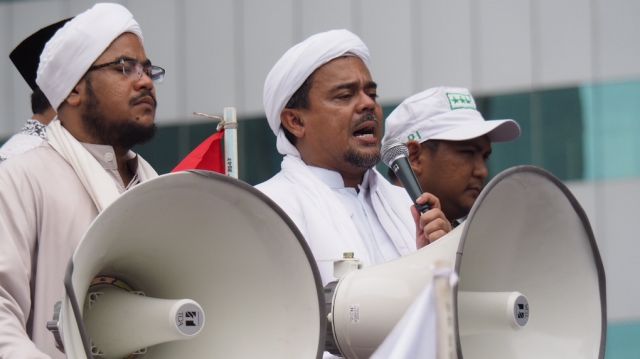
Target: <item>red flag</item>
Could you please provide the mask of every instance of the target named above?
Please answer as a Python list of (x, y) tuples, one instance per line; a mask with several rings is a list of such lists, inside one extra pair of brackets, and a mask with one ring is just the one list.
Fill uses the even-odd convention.
[(171, 172), (184, 171), (184, 170), (199, 169), (214, 171), (225, 175), (224, 151), (223, 147), (224, 129), (222, 129), (206, 139), (182, 160)]

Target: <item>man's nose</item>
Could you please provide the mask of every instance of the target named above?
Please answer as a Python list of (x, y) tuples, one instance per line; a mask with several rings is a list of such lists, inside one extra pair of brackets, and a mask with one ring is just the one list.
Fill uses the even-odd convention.
[(482, 156), (476, 156), (476, 158), (474, 168), (474, 175), (484, 180), (488, 175), (488, 171), (487, 160)]
[(373, 111), (375, 108), (376, 104), (376, 100), (369, 94), (364, 91), (360, 91), (358, 99), (358, 112), (367, 111)]

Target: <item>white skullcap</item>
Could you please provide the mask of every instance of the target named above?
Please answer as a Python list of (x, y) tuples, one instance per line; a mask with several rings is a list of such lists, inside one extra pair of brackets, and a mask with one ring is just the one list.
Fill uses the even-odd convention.
[(404, 100), (385, 120), (385, 134), (382, 141), (383, 145), (392, 140), (403, 142), (416, 141), (421, 143), (428, 140), (438, 140), (461, 141), (473, 139), (485, 135), (489, 136), (490, 141), (495, 142), (510, 141), (520, 136), (520, 126), (514, 121), (510, 119), (486, 121), (476, 107), (475, 101), (467, 88), (438, 87), (425, 90)]
[(88, 10), (76, 16), (55, 33), (45, 46), (40, 57), (40, 63), (38, 67), (36, 82), (46, 96), (53, 108), (57, 109), (84, 75), (92, 64), (108, 47), (117, 37), (126, 32), (130, 32), (138, 36), (142, 43), (143, 39), (141, 28), (127, 9), (121, 5), (112, 3), (98, 3)]
[(297, 149), (287, 140), (281, 128), (281, 122), (280, 115), (288, 101), (310, 75), (318, 68), (336, 58), (346, 55), (358, 56), (368, 68), (370, 64), (369, 50), (359, 37), (347, 30), (333, 30), (316, 34), (289, 49), (276, 63), (267, 76), (264, 85), (263, 102), (268, 122), (272, 130), (277, 137), (277, 148), (279, 153), (299, 156)]

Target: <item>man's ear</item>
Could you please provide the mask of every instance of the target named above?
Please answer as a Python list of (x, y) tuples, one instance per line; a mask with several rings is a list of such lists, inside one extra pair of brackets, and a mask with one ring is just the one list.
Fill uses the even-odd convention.
[(304, 137), (305, 129), (304, 122), (298, 110), (292, 109), (284, 109), (281, 113), (281, 122), (282, 126), (288, 130), (292, 134), (297, 138), (301, 138)]
[(85, 81), (81, 80), (71, 91), (67, 97), (64, 102), (70, 106), (75, 107), (79, 106), (82, 102), (82, 98), (81, 94), (83, 94), (85, 90), (84, 85), (85, 87)]
[(422, 159), (421, 156), (422, 148), (421, 144), (416, 141), (410, 141), (406, 143), (409, 153), (408, 158), (411, 166), (417, 177), (421, 171), (421, 163)]

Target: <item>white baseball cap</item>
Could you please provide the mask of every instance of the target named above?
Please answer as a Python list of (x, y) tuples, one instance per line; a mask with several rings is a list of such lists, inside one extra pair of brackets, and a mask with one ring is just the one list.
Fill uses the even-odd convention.
[(510, 141), (519, 137), (521, 131), (518, 123), (511, 119), (495, 120), (486, 121), (476, 107), (475, 102), (468, 89), (452, 87), (434, 87), (426, 90), (410, 97), (403, 101), (385, 120), (385, 134), (382, 141), (384, 146), (387, 141), (395, 140), (404, 143), (411, 141), (423, 142), (431, 139), (457, 141), (463, 141), (487, 135), (492, 142), (499, 142)]

